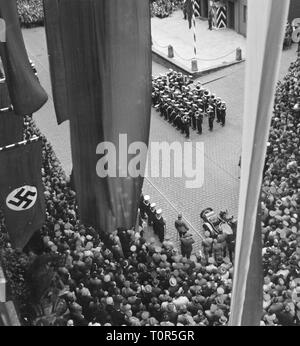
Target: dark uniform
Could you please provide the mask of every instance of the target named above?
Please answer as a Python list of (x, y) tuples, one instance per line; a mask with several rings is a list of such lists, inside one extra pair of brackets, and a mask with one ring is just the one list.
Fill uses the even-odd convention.
[(220, 111), (220, 121), (222, 126), (225, 126), (226, 110), (226, 105), (223, 101), (221, 104)]
[(203, 111), (201, 108), (199, 112), (196, 112), (196, 118), (197, 132), (198, 134), (202, 134), (202, 130), (203, 116)]
[(221, 122), (221, 103), (222, 105), (220, 98), (217, 98), (216, 103), (216, 115), (217, 119), (216, 121), (217, 123)]
[(186, 134), (186, 138), (190, 138), (190, 118), (188, 116), (184, 116), (182, 120), (184, 132)]
[(164, 220), (162, 216), (156, 214), (156, 215), (153, 220), (153, 228), (154, 232), (158, 237), (161, 243), (164, 241), (165, 231), (165, 229), (166, 225)]
[(208, 114), (209, 130), (212, 131), (213, 129), (213, 123), (215, 118), (215, 114), (213, 108), (210, 106), (208, 109)]

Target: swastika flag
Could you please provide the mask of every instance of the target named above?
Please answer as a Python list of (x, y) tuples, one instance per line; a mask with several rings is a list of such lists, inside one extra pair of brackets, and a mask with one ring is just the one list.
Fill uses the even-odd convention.
[(30, 65), (18, 19), (16, 0), (0, 0), (0, 53), (4, 69), (10, 97), (12, 103), (16, 114), (23, 115), (32, 114), (42, 107), (49, 97), (41, 86)]
[(0, 151), (0, 205), (4, 212), (5, 218), (5, 225), (9, 235), (12, 246), (22, 249), (27, 243), (35, 231), (42, 227), (45, 219), (45, 209), (44, 192), (41, 175), (42, 160), (41, 151), (41, 141), (40, 141), (5, 149)]

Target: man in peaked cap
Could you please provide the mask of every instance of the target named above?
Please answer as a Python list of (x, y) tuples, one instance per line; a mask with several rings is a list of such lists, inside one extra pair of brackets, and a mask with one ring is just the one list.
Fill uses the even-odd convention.
[(158, 209), (156, 212), (155, 219), (154, 217), (153, 223), (153, 227), (154, 233), (158, 235), (160, 242), (163, 243), (165, 234), (166, 224), (162, 216), (162, 209)]
[(184, 222), (182, 218), (182, 214), (178, 214), (178, 218), (175, 222), (175, 227), (178, 232), (180, 239), (189, 229), (189, 228), (185, 222)]
[(202, 133), (203, 114), (203, 109), (199, 108), (199, 111), (196, 112), (195, 115), (197, 131), (197, 134), (201, 135)]
[(182, 127), (184, 132), (182, 132), (186, 134), (186, 138), (190, 139), (190, 123), (191, 121), (189, 116), (185, 115), (182, 119)]
[(220, 113), (221, 105), (222, 103), (221, 98), (217, 97), (216, 100), (216, 118), (217, 118), (216, 122), (219, 123), (221, 122), (221, 118)]
[(207, 111), (208, 115), (209, 129), (211, 131), (213, 131), (213, 123), (215, 118), (215, 114), (214, 110), (212, 106), (208, 106), (208, 110)]
[(142, 197), (142, 201), (140, 203), (140, 207), (139, 205), (140, 211), (140, 215), (142, 219), (146, 219), (150, 213), (150, 196), (148, 195), (146, 195)]
[(220, 109), (220, 122), (222, 126), (225, 126), (226, 110), (226, 104), (225, 102), (221, 102)]
[(153, 221), (155, 217), (156, 211), (156, 205), (155, 203), (151, 203), (150, 208), (150, 212), (148, 218), (148, 222), (149, 226), (152, 226), (153, 225)]

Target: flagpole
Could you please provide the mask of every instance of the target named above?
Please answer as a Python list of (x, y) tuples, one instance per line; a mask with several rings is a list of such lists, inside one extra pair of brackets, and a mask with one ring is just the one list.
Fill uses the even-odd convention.
[(192, 0), (193, 10), (193, 14), (192, 18), (193, 24), (193, 32), (194, 48), (194, 59), (198, 58), (197, 57), (197, 47), (196, 43), (197, 45), (196, 30), (196, 25), (195, 12), (196, 10), (195, 5), (195, 1), (197, 0)]

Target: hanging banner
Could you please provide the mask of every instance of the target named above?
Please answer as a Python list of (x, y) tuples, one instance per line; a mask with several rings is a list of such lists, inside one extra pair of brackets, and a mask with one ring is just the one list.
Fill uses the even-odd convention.
[(0, 204), (4, 212), (6, 229), (7, 229), (12, 246), (21, 250), (27, 244), (34, 232), (41, 228), (45, 219), (45, 210), (44, 191), (41, 174), (42, 162), (42, 147), (41, 140), (23, 145), (19, 145), (0, 150)]
[[(150, 123), (151, 101), (151, 69), (152, 63), (151, 50), (150, 9), (148, 0), (59, 0), (44, 0), (47, 41), (61, 42), (62, 57), (64, 62), (65, 75), (61, 79), (63, 93), (68, 90), (64, 106), (55, 98), (57, 112), (61, 104), (62, 114), (67, 108), (67, 115), (70, 120), (71, 138), (74, 178), (81, 219), (84, 223), (93, 225), (105, 232), (112, 232), (118, 227), (131, 227), (135, 225), (138, 206), (143, 180), (133, 166), (140, 166), (142, 175), (144, 171), (143, 163), (138, 165), (138, 161), (146, 162)], [(137, 143), (143, 143), (145, 148), (134, 165), (130, 167), (131, 160), (137, 155)], [(58, 88), (55, 92), (60, 91), (60, 82), (54, 79), (60, 71), (51, 74), (53, 89)], [(55, 55), (55, 44), (50, 43), (48, 47), (49, 56)], [(57, 22), (56, 31), (48, 26), (50, 21)], [(48, 18), (48, 14), (57, 12), (58, 18)], [(56, 68), (54, 60), (50, 59), (51, 70)]]
[(0, 53), (4, 69), (6, 81), (7, 82), (10, 98), (16, 114), (21, 115), (26, 115), (34, 113), (42, 107), (49, 97), (41, 86), (30, 65), (20, 27), (17, 11), (16, 0), (0, 0)]

